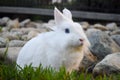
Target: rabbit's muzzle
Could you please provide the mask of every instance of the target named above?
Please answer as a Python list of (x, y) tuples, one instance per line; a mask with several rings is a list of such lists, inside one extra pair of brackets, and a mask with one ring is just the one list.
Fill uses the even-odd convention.
[(79, 39), (82, 46), (84, 43), (84, 39), (80, 38), (82, 39)]

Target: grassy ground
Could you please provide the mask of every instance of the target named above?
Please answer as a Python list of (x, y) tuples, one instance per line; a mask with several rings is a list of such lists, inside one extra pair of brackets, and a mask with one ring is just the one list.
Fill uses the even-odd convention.
[(84, 72), (79, 72), (79, 73), (75, 71), (74, 71), (70, 74), (66, 73), (66, 72), (65, 68), (60, 68), (60, 70), (58, 72), (54, 70), (51, 68), (49, 68), (43, 69), (42, 66), (38, 67), (39, 68), (34, 69), (30, 66), (25, 67), (23, 70), (19, 71), (17, 70), (15, 64), (13, 65), (8, 65), (7, 63), (7, 65), (2, 62), (1, 64), (0, 62), (0, 80), (120, 80), (120, 74), (116, 75), (104, 76), (106, 75), (102, 76), (98, 76), (95, 78), (91, 75), (93, 74), (89, 74)]
[(114, 74), (107, 76), (106, 75), (102, 76), (92, 77), (94, 76), (90, 73), (87, 73), (84, 71), (79, 72), (75, 71), (74, 71), (70, 74), (66, 72), (65, 68), (61, 67), (59, 71), (55, 71), (55, 70), (49, 67), (50, 68), (47, 68), (43, 69), (41, 65), (37, 68), (32, 68), (31, 66), (27, 66), (23, 69), (21, 70), (17, 70), (19, 69), (15, 67), (20, 67), (15, 65), (17, 64), (13, 63), (11, 63), (10, 60), (7, 59), (6, 56), (8, 48), (7, 47), (3, 57), (0, 57), (0, 80), (120, 80), (120, 74)]

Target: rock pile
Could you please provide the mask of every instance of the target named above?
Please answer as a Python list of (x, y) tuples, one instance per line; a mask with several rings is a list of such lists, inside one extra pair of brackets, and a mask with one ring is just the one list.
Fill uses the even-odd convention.
[[(116, 23), (108, 23), (105, 25), (100, 24), (96, 24), (92, 25), (87, 22), (80, 22), (80, 23), (85, 31), (86, 34), (91, 44), (91, 46), (88, 51), (86, 51), (84, 58), (81, 64), (80, 68), (85, 68), (85, 69), (90, 67), (92, 66), (90, 65), (96, 64), (95, 67), (91, 67), (94, 68), (92, 70), (94, 74), (99, 74), (104, 73), (109, 74), (115, 72), (119, 72), (120, 70), (120, 65), (119, 61), (120, 55), (120, 27), (118, 27)], [(13, 61), (16, 61), (17, 56), (20, 50), (28, 40), (29, 40), (41, 33), (50, 31), (55, 28), (53, 27), (55, 23), (54, 20), (49, 20), (48, 23), (38, 22), (34, 22), (29, 19), (25, 19), (24, 21), (19, 22), (19, 20), (17, 19), (11, 20), (11, 19), (7, 17), (2, 17), (4, 18), (0, 18), (0, 56), (3, 56), (6, 50), (6, 47), (8, 47), (8, 49), (7, 58), (8, 58)]]
[(6, 47), (8, 47), (7, 59), (8, 58), (10, 59), (8, 60), (16, 61), (17, 56), (21, 48), (22, 47), (23, 47), (26, 42), (32, 38), (36, 36), (40, 33), (46, 32), (51, 30), (50, 25), (48, 24), (52, 23), (52, 26), (53, 24), (54, 26), (53, 21), (52, 19), (49, 23), (42, 23), (34, 22), (29, 19), (26, 19), (20, 22), (19, 19), (17, 19), (11, 20), (11, 19), (7, 17), (2, 17), (4, 18), (0, 18), (0, 59), (3, 56), (6, 50)]

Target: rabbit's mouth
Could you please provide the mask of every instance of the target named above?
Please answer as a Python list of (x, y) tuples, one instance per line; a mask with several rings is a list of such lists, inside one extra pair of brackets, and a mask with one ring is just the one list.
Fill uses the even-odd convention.
[(83, 49), (83, 45), (80, 46), (72, 48), (75, 50), (73, 51), (79, 51)]
[(84, 43), (81, 43), (80, 46), (83, 46)]
[(81, 43), (77, 43), (73, 45), (72, 46), (72, 47), (79, 48), (79, 47), (82, 48), (84, 44), (84, 43), (79, 42)]

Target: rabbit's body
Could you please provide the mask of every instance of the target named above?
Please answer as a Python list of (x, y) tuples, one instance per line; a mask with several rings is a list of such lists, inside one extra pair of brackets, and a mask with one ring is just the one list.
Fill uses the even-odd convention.
[[(75, 67), (78, 67), (80, 62), (83, 57), (83, 53), (82, 49), (81, 51), (82, 47), (75, 48), (71, 47), (71, 49), (69, 45), (67, 45), (65, 46), (66, 43), (63, 42), (67, 42), (65, 40), (65, 38), (63, 40), (62, 37), (65, 37), (66, 37), (66, 40), (67, 40), (69, 36), (66, 33), (66, 36), (63, 36), (63, 34), (54, 34), (57, 32), (47, 32), (49, 33), (45, 33), (41, 34), (34, 38), (29, 41), (22, 49), (20, 53), (24, 53), (25, 54), (20, 54), (17, 61), (18, 65), (22, 65), (21, 66), (23, 69), (25, 65), (30, 65), (32, 62), (32, 66), (34, 67), (38, 67), (41, 63), (43, 67), (45, 67), (50, 66), (54, 68), (59, 69), (60, 66), (66, 66), (66, 69), (71, 69)], [(62, 44), (59, 44), (60, 43)]]
[[(67, 70), (67, 71), (71, 72), (73, 70), (78, 68), (80, 63), (83, 58), (83, 53), (86, 48), (88, 48), (89, 42), (88, 42), (86, 37), (80, 25), (71, 21), (72, 20), (67, 20), (69, 21), (64, 21), (59, 24), (60, 25), (55, 25), (60, 29), (55, 29), (57, 30), (49, 32), (45, 33), (42, 33), (36, 37), (27, 42), (26, 44), (21, 50), (17, 59), (17, 64), (24, 68), (25, 65), (30, 65), (31, 63), (33, 67), (38, 67), (41, 63), (43, 67), (48, 67), (50, 66), (58, 70), (61, 66), (64, 66)], [(84, 38), (86, 40), (83, 42)], [(88, 45), (85, 45), (86, 44)]]

